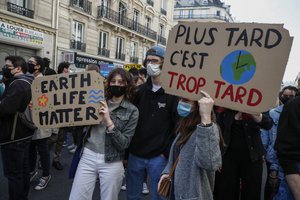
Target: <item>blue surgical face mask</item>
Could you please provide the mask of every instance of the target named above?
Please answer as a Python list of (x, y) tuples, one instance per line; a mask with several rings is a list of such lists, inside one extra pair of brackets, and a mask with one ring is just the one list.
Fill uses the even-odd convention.
[(178, 102), (177, 111), (179, 115), (180, 116), (184, 118), (188, 116), (191, 112), (192, 105), (188, 104), (190, 103), (186, 103), (184, 102), (180, 101)]

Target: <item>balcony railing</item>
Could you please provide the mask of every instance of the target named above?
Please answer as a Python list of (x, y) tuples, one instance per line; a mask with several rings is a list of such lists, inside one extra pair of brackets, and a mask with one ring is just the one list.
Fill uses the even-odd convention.
[(154, 6), (154, 2), (151, 0), (147, 0), (147, 4), (148, 4), (153, 7)]
[(154, 40), (156, 39), (156, 32), (152, 30), (129, 18), (125, 16), (123, 16), (119, 13), (108, 8), (109, 7), (102, 6), (98, 6), (98, 19), (104, 18), (114, 23), (116, 23), (123, 26), (124, 27), (134, 31), (138, 33), (148, 37)]
[(160, 12), (162, 13), (160, 14), (166, 15), (167, 13), (167, 11), (165, 9), (161, 8)]
[(34, 14), (34, 11), (23, 7), (9, 2), (7, 2), (7, 10), (14, 13), (24, 16), (31, 18), (33, 18)]
[(99, 48), (98, 51), (98, 55), (105, 56), (105, 57), (109, 57), (110, 55), (110, 50), (109, 50), (105, 48)]
[(75, 49), (77, 50), (84, 51), (85, 53), (86, 49), (86, 44), (81, 42), (82, 41), (79, 41), (71, 40), (71, 44), (70, 47), (71, 49)]
[(138, 57), (130, 56), (130, 63), (136, 63), (137, 65), (138, 61)]
[(221, 16), (214, 14), (194, 14), (192, 15), (175, 15), (174, 14), (173, 19), (216, 19), (228, 22), (229, 20), (229, 18), (222, 16)]
[(158, 39), (157, 37), (158, 44), (159, 43), (163, 45), (166, 46), (166, 38), (162, 36), (158, 35)]
[(89, 14), (91, 15), (92, 13), (92, 2), (91, 2), (87, 0), (70, 0), (70, 5), (74, 8)]
[(116, 57), (115, 58), (120, 60), (125, 61), (125, 54), (120, 52), (116, 52)]

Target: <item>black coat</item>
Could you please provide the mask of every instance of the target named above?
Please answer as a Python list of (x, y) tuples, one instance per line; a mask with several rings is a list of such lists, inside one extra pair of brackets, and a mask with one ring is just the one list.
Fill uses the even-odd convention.
[[(244, 131), (243, 131), (245, 138), (248, 150), (249, 150), (249, 154), (250, 160), (254, 162), (262, 158), (262, 157), (265, 153), (265, 151), (261, 140), (260, 129), (262, 128), (267, 130), (271, 128), (273, 124), (272, 120), (269, 116), (269, 115), (264, 113), (263, 116), (262, 121), (259, 123), (255, 122), (248, 114), (247, 118), (242, 120), (242, 126)], [(221, 129), (222, 135), (225, 143), (225, 147), (221, 147), (222, 155), (226, 154), (226, 152), (228, 149), (230, 144), (232, 132), (231, 131), (232, 125), (234, 121), (234, 117), (237, 112), (232, 110), (226, 109), (224, 111), (217, 113), (217, 121)]]
[(21, 122), (18, 118), (15, 133), (15, 137), (13, 141), (10, 139), (12, 132), (14, 120), (14, 117), (17, 112), (24, 112), (26, 108), (30, 102), (32, 97), (31, 94), (31, 85), (22, 80), (18, 79), (23, 79), (31, 83), (34, 79), (33, 75), (26, 74), (20, 75), (13, 78), (10, 83), (6, 88), (0, 103), (0, 144), (17, 141), (31, 137), (33, 135), (34, 131), (31, 130), (23, 124)]

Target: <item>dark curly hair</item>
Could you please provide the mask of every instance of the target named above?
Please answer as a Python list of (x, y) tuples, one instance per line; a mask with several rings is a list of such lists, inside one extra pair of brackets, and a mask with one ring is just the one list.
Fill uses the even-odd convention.
[(109, 74), (105, 83), (105, 98), (107, 99), (111, 99), (113, 96), (110, 91), (109, 88), (111, 81), (115, 76), (119, 74), (123, 80), (125, 83), (126, 81), (126, 89), (125, 93), (124, 98), (130, 101), (132, 101), (134, 97), (135, 85), (133, 81), (132, 77), (129, 72), (121, 68), (114, 68)]

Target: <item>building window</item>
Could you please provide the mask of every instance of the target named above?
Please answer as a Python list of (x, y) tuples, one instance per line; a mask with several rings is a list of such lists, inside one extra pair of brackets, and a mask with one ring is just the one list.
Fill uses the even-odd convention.
[(71, 46), (72, 49), (76, 49), (78, 50), (85, 51), (85, 44), (83, 43), (84, 31), (84, 24), (77, 21), (73, 21), (72, 35)]
[(148, 36), (149, 32), (150, 28), (151, 30), (151, 18), (146, 16), (145, 23), (146, 29), (146, 33)]
[(219, 16), (220, 16), (220, 11), (218, 11), (220, 10), (216, 11), (216, 15)]
[(108, 0), (102, 0), (101, 3), (101, 5), (105, 7), (109, 7)]
[(124, 61), (125, 60), (124, 47), (124, 39), (120, 37), (117, 37), (116, 55), (116, 59), (119, 59)]
[(139, 11), (135, 10), (134, 9), (133, 18), (133, 30), (137, 30), (138, 26), (139, 16)]
[(167, 9), (166, 0), (161, 0), (161, 14), (166, 15), (167, 14), (166, 7)]
[(73, 5), (83, 9), (84, 7), (84, 0), (73, 0)]
[(138, 63), (138, 59), (137, 55), (138, 49), (138, 44), (135, 42), (131, 42), (131, 47), (130, 62), (133, 63)]
[(28, 8), (28, 1), (24, 0), (10, 0), (10, 3), (12, 3), (21, 7)]
[(98, 54), (104, 56), (109, 57), (109, 52), (111, 51), (109, 51), (107, 46), (108, 42), (108, 33), (103, 31), (100, 31), (99, 44), (99, 50)]
[(164, 25), (160, 24), (159, 35), (163, 37), (164, 37), (165, 33), (165, 29)]
[(167, 8), (166, 4), (166, 0), (161, 0), (161, 8), (165, 10), (166, 10), (166, 6)]
[(103, 31), (100, 32), (99, 46), (100, 48), (104, 48), (107, 49), (107, 41), (108, 33)]
[(119, 24), (124, 25), (124, 19), (126, 16), (126, 9), (125, 5), (121, 2), (119, 3), (119, 7), (118, 22)]
[(72, 39), (76, 41), (78, 41), (82, 42), (83, 40), (83, 34), (84, 28), (84, 24), (76, 21), (73, 21)]

